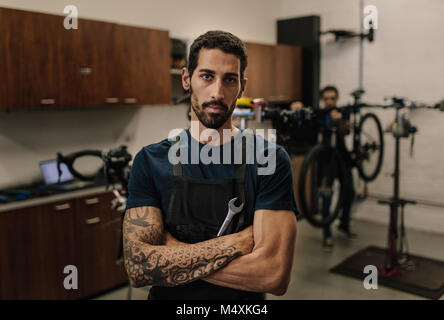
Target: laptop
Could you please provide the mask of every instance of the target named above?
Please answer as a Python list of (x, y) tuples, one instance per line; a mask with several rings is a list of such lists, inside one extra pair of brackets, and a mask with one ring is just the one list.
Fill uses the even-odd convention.
[(87, 186), (93, 184), (93, 182), (87, 182), (76, 180), (69, 170), (65, 163), (61, 163), (61, 169), (60, 184), (59, 181), (59, 175), (57, 167), (57, 160), (53, 159), (39, 162), (40, 169), (46, 186), (48, 189), (57, 190), (73, 190), (82, 188)]

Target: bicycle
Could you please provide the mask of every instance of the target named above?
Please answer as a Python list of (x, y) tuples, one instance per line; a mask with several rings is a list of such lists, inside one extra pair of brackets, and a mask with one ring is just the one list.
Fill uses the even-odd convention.
[[(346, 172), (345, 160), (338, 150), (337, 145), (339, 127), (345, 125), (352, 114), (353, 120), (350, 128), (353, 132), (353, 146), (350, 151), (343, 145), (349, 156), (350, 168), (356, 167), (361, 178), (366, 182), (374, 180), (378, 175), (382, 166), (384, 143), (382, 127), (376, 115), (372, 113), (361, 114), (361, 108), (370, 106), (359, 101), (363, 91), (358, 90), (352, 93), (355, 99), (354, 103), (345, 107), (328, 109), (323, 111), (323, 116), (317, 117), (319, 131), (322, 137), (321, 141), (308, 152), (303, 162), (299, 179), (299, 193), (301, 208), (308, 221), (316, 227), (324, 227), (332, 223), (337, 217), (341, 208), (344, 195), (344, 184)], [(332, 121), (328, 115), (333, 109), (343, 113), (342, 121)], [(320, 115), (321, 110), (315, 111)]]
[[(313, 110), (310, 108), (304, 108), (292, 111), (278, 108), (269, 109), (265, 108), (262, 112), (261, 119), (271, 119), (273, 126), (278, 132), (277, 139), (277, 143), (281, 145), (291, 154), (297, 154), (306, 153), (307, 149), (317, 142), (317, 134), (321, 131), (329, 131), (336, 132), (336, 129), (344, 120), (327, 121), (330, 110), (321, 109)], [(334, 215), (330, 215), (332, 220), (337, 217), (340, 208), (343, 189), (343, 178), (345, 174), (345, 169), (343, 161), (339, 154), (331, 152), (332, 158), (321, 165), (320, 167), (316, 166), (313, 170), (304, 167), (301, 172), (305, 172), (305, 176), (310, 171), (311, 177), (307, 180), (304, 175), (304, 183), (299, 180), (299, 189), (307, 187), (311, 188), (311, 194), (318, 198), (318, 191), (325, 195), (329, 194), (334, 195), (332, 204)], [(326, 222), (319, 223), (314, 214), (309, 214), (313, 211), (308, 209), (307, 201), (300, 197), (303, 216), (311, 223), (316, 226), (320, 226), (326, 223), (331, 223), (330, 219)], [(321, 169), (331, 173), (328, 177), (321, 182), (317, 173)], [(320, 150), (311, 148), (311, 158), (320, 156)], [(317, 212), (317, 203), (313, 203), (313, 210)], [(333, 192), (331, 187), (335, 183), (335, 189), (340, 189)], [(303, 132), (303, 137), (298, 136)], [(328, 136), (325, 132), (323, 136)], [(336, 166), (338, 170), (333, 170)], [(333, 173), (338, 173), (334, 177)]]
[[(323, 227), (330, 224), (338, 215), (342, 204), (344, 176), (346, 172), (344, 159), (336, 149), (337, 134), (340, 126), (344, 126), (353, 114), (353, 122), (351, 128), (353, 132), (353, 148), (349, 151), (352, 167), (357, 167), (360, 176), (367, 182), (375, 179), (379, 173), (382, 165), (384, 145), (382, 127), (376, 115), (372, 113), (361, 114), (361, 108), (370, 106), (359, 101), (363, 91), (359, 90), (352, 93), (355, 99), (354, 103), (345, 107), (328, 109), (318, 109), (304, 108), (293, 111), (277, 109), (271, 110), (267, 109), (263, 111), (262, 118), (272, 119), (273, 126), (278, 132), (277, 143), (285, 147), (290, 154), (297, 153), (302, 147), (307, 150), (307, 145), (311, 146), (303, 162), (298, 184), (300, 203), (303, 214), (311, 224), (317, 227)], [(332, 120), (329, 115), (332, 110), (337, 110), (343, 114), (343, 120)], [(301, 146), (301, 138), (294, 135), (301, 132), (307, 133), (302, 139), (306, 144)], [(324, 218), (319, 218), (319, 210), (324, 207)], [(326, 210), (322, 202), (323, 197), (330, 209)], [(321, 174), (325, 175), (330, 172), (324, 179), (320, 178)], [(375, 159), (376, 163), (373, 167), (369, 166)], [(299, 129), (305, 125), (305, 132)], [(319, 143), (319, 133), (322, 139)], [(307, 193), (311, 193), (309, 199)]]

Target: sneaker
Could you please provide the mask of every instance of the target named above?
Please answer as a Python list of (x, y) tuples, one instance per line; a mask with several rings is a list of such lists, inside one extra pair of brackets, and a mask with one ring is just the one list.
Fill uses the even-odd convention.
[(347, 238), (352, 239), (357, 237), (357, 234), (353, 233), (349, 228), (346, 228), (340, 225), (338, 226), (338, 230), (345, 234)]
[(323, 239), (323, 246), (324, 250), (328, 250), (328, 251), (332, 250), (334, 245), (333, 246), (333, 241), (331, 237), (328, 237)]

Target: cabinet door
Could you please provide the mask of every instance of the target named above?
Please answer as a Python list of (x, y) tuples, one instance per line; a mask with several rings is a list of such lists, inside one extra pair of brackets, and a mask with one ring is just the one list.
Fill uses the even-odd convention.
[(16, 276), (17, 274), (21, 274), (25, 275), (26, 269), (24, 262), (20, 260), (25, 252), (18, 247), (20, 246), (22, 241), (20, 235), (16, 235), (16, 225), (14, 215), (19, 216), (23, 210), (15, 210), (17, 211), (0, 212), (0, 250), (1, 254), (0, 265), (0, 300), (5, 299), (17, 299), (21, 288), (19, 282), (21, 278)]
[[(52, 291), (47, 293), (49, 297), (57, 299), (78, 299), (80, 295), (79, 289), (67, 289), (63, 286), (64, 280), (68, 275), (63, 273), (66, 266), (70, 265), (76, 267), (79, 273), (79, 262), (75, 255), (76, 242), (75, 244), (74, 224), (75, 210), (73, 201), (64, 201), (43, 206), (45, 224), (42, 229), (44, 242), (41, 249), (46, 248), (45, 256), (44, 273), (46, 277), (43, 281), (48, 284)], [(80, 278), (78, 275), (78, 285), (80, 285)]]
[(23, 67), (23, 62), (19, 60), (23, 53), (23, 38), (24, 36), (21, 17), (21, 11), (10, 9), (0, 8), (0, 85), (0, 110), (10, 109), (21, 104), (18, 100), (20, 96), (18, 84), (23, 83), (23, 78), (21, 78), (24, 74), (21, 70)]
[(64, 280), (67, 275), (63, 273), (66, 265), (78, 265), (74, 253), (73, 212), (72, 202), (60, 202), (7, 212), (0, 213), (2, 257), (0, 272), (0, 298), (5, 299), (72, 299), (77, 297), (79, 291), (65, 289)]
[(60, 106), (59, 95), (60, 90), (59, 83), (59, 72), (61, 71), (58, 64), (58, 54), (60, 43), (60, 36), (63, 29), (63, 17), (32, 12), (22, 12), (20, 15), (24, 35), (23, 42), (23, 52), (17, 56), (21, 65), (20, 69), (15, 71), (19, 73), (21, 78), (13, 85), (18, 88), (13, 92), (19, 95), (13, 98), (17, 100), (17, 107), (24, 108), (32, 108), (41, 107), (52, 108)]
[(61, 67), (60, 94), (60, 104), (64, 107), (97, 107), (115, 104), (119, 103), (118, 96), (118, 88), (116, 79), (118, 75), (118, 67), (115, 61), (115, 33), (114, 24), (90, 20), (78, 19), (78, 29), (62, 29), (61, 43), (58, 62)]
[(251, 98), (257, 98), (261, 97), (268, 101), (272, 95), (273, 87), (273, 60), (274, 46), (262, 44), (250, 43), (245, 43), (248, 56), (248, 65), (246, 70), (247, 84), (244, 96), (247, 96)]
[(118, 76), (121, 90), (121, 104), (128, 105), (161, 104), (169, 104), (171, 100), (170, 55), (170, 39), (167, 31), (161, 31), (135, 27), (130, 26), (116, 25), (116, 47), (120, 72)]
[(93, 230), (77, 235), (79, 263), (79, 288), (82, 298), (89, 297), (123, 284), (128, 283), (128, 277), (124, 268), (123, 260), (117, 260), (117, 257), (120, 244), (121, 220), (119, 219), (98, 226)]
[(78, 246), (77, 253), (79, 264), (79, 289), (82, 297), (88, 297), (128, 282), (128, 278), (124, 268), (123, 262), (117, 260), (121, 239), (121, 222), (120, 213), (110, 208), (112, 195), (108, 193), (105, 194), (76, 199), (76, 240)]
[(302, 97), (301, 93), (302, 77), (302, 49), (298, 47), (286, 45), (276, 45), (274, 49), (274, 66), (275, 64), (274, 73), (274, 87), (272, 101), (287, 101), (300, 100)]

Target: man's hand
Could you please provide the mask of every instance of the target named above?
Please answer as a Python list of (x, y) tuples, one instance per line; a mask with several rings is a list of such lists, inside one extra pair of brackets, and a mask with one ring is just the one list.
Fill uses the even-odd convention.
[[(348, 135), (350, 132), (350, 121), (346, 120), (348, 121), (345, 121), (339, 125), (339, 133), (343, 135)], [(335, 109), (334, 109), (330, 111), (330, 117), (334, 120), (339, 120), (343, 118), (342, 113)]]
[(240, 257), (234, 260), (217, 272), (203, 279), (203, 280), (213, 284), (241, 290), (259, 292), (266, 292), (278, 295), (284, 294), (289, 283), (293, 258), (296, 235), (296, 220), (294, 212), (282, 210), (277, 211), (269, 210), (259, 210), (255, 212), (253, 228), (254, 236), (254, 247), (251, 253)]
[(342, 119), (342, 115), (338, 110), (334, 109), (330, 111), (330, 117), (335, 120), (337, 120)]
[(290, 109), (290, 110), (294, 111), (301, 110), (304, 106), (302, 102), (300, 101), (296, 101), (292, 103), (291, 102)]

